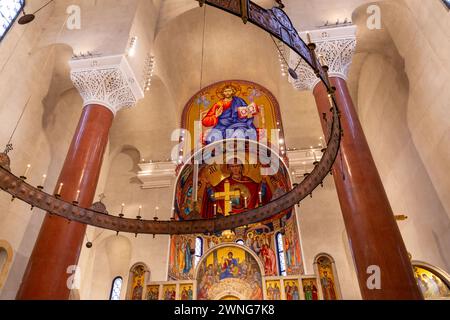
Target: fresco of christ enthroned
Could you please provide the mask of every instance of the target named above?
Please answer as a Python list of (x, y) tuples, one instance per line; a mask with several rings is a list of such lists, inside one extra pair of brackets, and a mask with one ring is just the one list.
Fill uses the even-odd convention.
[(217, 95), (222, 99), (213, 105), (202, 119), (203, 126), (210, 129), (206, 135), (205, 144), (209, 144), (215, 141), (219, 141), (223, 139), (234, 138), (238, 137), (253, 140), (257, 140), (258, 136), (258, 132), (254, 122), (254, 118), (259, 112), (259, 108), (255, 103), (247, 104), (245, 100), (237, 96), (238, 88), (231, 83), (218, 90)]

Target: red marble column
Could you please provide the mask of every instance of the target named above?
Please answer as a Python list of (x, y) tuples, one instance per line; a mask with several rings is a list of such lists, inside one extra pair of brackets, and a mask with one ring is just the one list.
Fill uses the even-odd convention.
[[(360, 287), (363, 299), (372, 300), (378, 299), (387, 300), (406, 299), (404, 300), (424, 299), (416, 283), (409, 257), (380, 177), (354, 106), (345, 80), (333, 76), (330, 80), (336, 91), (336, 100), (341, 113), (341, 119), (344, 135), (341, 145), (342, 161), (339, 156), (333, 168), (334, 179), (357, 272)], [(328, 115), (328, 121), (331, 121), (328, 93), (324, 85), (320, 82), (314, 89), (314, 94), (324, 129), (326, 125), (322, 114)], [(370, 266), (379, 266), (381, 273), (381, 289), (368, 289), (367, 282), (370, 276), (367, 271)]]
[[(84, 240), (86, 225), (74, 222), (70, 222), (61, 218), (47, 214), (44, 221), (26, 270), (17, 296), (18, 300), (65, 300), (69, 298), (70, 291), (67, 283), (71, 274), (67, 272), (69, 267), (77, 265), (80, 253)], [(114, 116), (109, 109), (101, 105), (89, 105), (84, 108), (70, 147), (56, 187), (56, 192), (60, 183), (64, 184), (61, 194), (62, 199), (71, 202), (76, 199), (77, 191), (80, 190), (79, 205), (83, 207), (91, 207), (94, 198), (102, 163), (104, 153), (107, 145), (109, 132)]]

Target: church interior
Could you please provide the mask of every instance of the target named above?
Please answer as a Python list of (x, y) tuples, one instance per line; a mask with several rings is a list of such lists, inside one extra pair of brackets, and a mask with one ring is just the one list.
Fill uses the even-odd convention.
[(0, 0), (0, 289), (1, 300), (450, 300), (450, 89), (450, 2), (445, 0), (281, 0)]

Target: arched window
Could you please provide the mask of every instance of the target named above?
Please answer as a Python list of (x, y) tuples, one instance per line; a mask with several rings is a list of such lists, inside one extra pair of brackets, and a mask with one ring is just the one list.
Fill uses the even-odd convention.
[(240, 245), (245, 245), (245, 244), (244, 240), (240, 239), (239, 239), (235, 242)]
[(284, 252), (284, 244), (283, 237), (281, 233), (277, 233), (276, 236), (276, 244), (278, 259), (279, 268), (279, 272), (281, 276), (285, 276), (287, 275), (286, 268), (286, 264)]
[(196, 267), (201, 258), (203, 254), (203, 240), (201, 237), (197, 237), (195, 241), (195, 253), (194, 264)]
[(110, 296), (110, 300), (120, 300), (121, 291), (123, 282), (123, 280), (121, 276), (117, 277), (113, 280), (112, 285)]
[(450, 0), (442, 0), (444, 4), (447, 8), (448, 9), (450, 9)]
[(25, 4), (25, 0), (2, 0), (0, 3), (0, 41), (3, 39), (15, 21), (20, 12)]

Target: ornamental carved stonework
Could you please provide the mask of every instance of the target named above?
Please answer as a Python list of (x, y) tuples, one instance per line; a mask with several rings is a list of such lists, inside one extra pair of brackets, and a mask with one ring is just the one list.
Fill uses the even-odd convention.
[(139, 99), (144, 97), (143, 91), (137, 81), (133, 71), (124, 56), (112, 56), (110, 57), (104, 57), (79, 60), (74, 60), (70, 62), (71, 68), (71, 78), (74, 85), (82, 96), (85, 106), (91, 104), (101, 104), (108, 108), (115, 114), (123, 108), (129, 108), (135, 105)]
[[(318, 57), (321, 56), (324, 62), (329, 68), (329, 77), (338, 77), (347, 80), (348, 75), (352, 60), (356, 47), (357, 42), (354, 28), (346, 28), (346, 30), (337, 30), (338, 28), (334, 30), (317, 30), (311, 32), (312, 40), (317, 46), (316, 53)], [(314, 73), (310, 66), (302, 59), (296, 55), (292, 53), (290, 59), (290, 65), (296, 67), (296, 71), (298, 79), (289, 78), (290, 83), (298, 90), (312, 90), (320, 81)], [(338, 36), (334, 36), (334, 33), (338, 33)]]
[(75, 86), (78, 90), (84, 101), (85, 105), (96, 103), (102, 103), (107, 106), (112, 108), (116, 112), (123, 108), (128, 108), (134, 106), (137, 101), (128, 85), (128, 82), (123, 77), (119, 70), (115, 69), (107, 69), (103, 70), (98, 70), (74, 72), (70, 75)]

